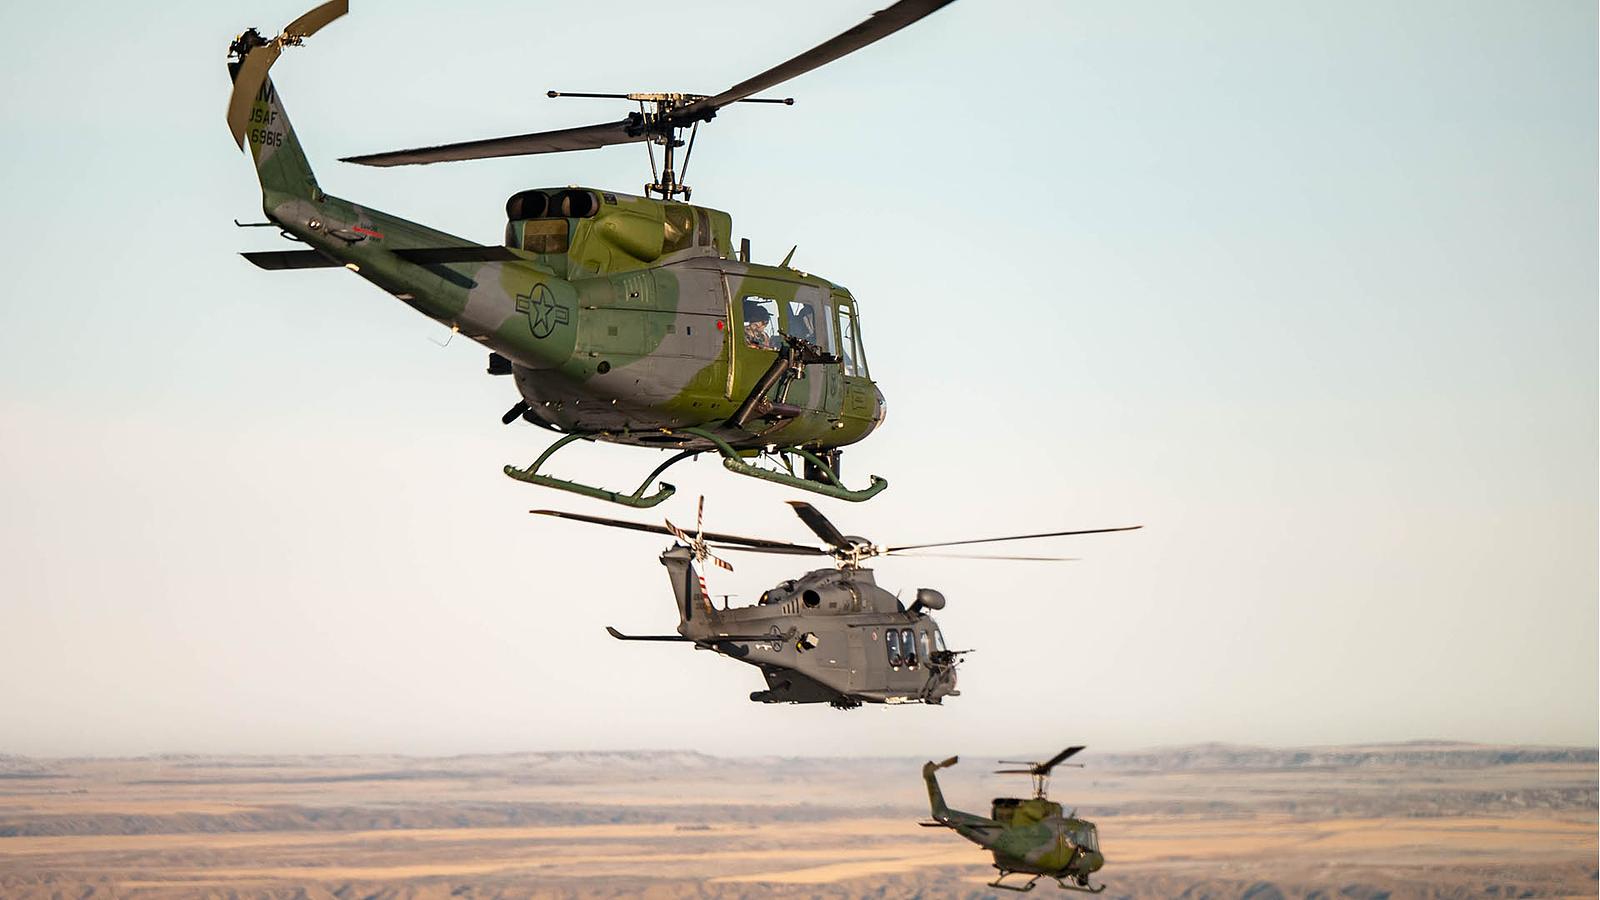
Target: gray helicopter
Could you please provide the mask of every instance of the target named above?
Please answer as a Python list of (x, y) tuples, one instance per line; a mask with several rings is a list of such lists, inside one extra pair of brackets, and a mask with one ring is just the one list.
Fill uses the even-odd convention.
[[(789, 501), (797, 515), (826, 545), (820, 547), (703, 531), (703, 497), (693, 535), (667, 521), (664, 526), (553, 510), (530, 510), (534, 514), (673, 536), (676, 542), (660, 555), (675, 592), (680, 621), (675, 635), (629, 635), (608, 626), (611, 637), (626, 641), (682, 642), (713, 651), (760, 668), (769, 687), (749, 694), (752, 701), (767, 703), (828, 703), (841, 710), (867, 704), (941, 703), (946, 696), (958, 696), (956, 669), (965, 651), (950, 650), (929, 611), (944, 608), (945, 596), (933, 588), (919, 588), (910, 607), (876, 584), (873, 572), (861, 564), (874, 557), (930, 548), (1133, 530), (1143, 526), (1093, 529), (886, 547), (857, 536), (846, 536), (808, 502)], [(766, 590), (753, 606), (715, 608), (697, 564), (711, 563), (732, 572), (732, 565), (711, 553), (711, 549), (774, 554), (832, 556), (835, 568), (814, 570)], [(982, 556), (978, 559), (1057, 561), (1062, 557)]]

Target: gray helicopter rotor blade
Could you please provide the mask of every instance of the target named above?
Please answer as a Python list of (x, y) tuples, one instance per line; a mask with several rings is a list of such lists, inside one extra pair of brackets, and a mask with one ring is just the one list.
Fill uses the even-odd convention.
[[(664, 526), (555, 510), (529, 510), (531, 514), (547, 516), (631, 530), (660, 534), (675, 537), (674, 533)], [(815, 549), (787, 543), (719, 533), (707, 532), (703, 538), (731, 546), (719, 546), (719, 549), (762, 549), (772, 552), (797, 552), (820, 553)]]
[(890, 35), (916, 22), (949, 4), (954, 0), (902, 0), (875, 13), (867, 20), (823, 43), (714, 96), (696, 101), (672, 113), (673, 122), (685, 124), (699, 120), (708, 120), (722, 107), (784, 82), (828, 63)]
[(889, 552), (883, 555), (890, 555), (903, 558), (931, 558), (1006, 561), (1028, 561), (1051, 562), (1080, 561), (1082, 558), (1027, 556), (991, 555), (934, 552), (930, 553), (915, 552), (905, 553)]
[(721, 550), (736, 552), (763, 553), (778, 555), (813, 556), (825, 556), (830, 555), (829, 550), (801, 545), (775, 546), (747, 546), (712, 543), (708, 542), (708, 546)]
[(850, 541), (818, 510), (807, 502), (790, 500), (789, 504), (808, 527), (827, 544), (841, 550), (849, 550), (852, 546)]
[(594, 149), (610, 145), (642, 141), (647, 137), (632, 118), (620, 121), (563, 129), (361, 155), (341, 158), (343, 162), (382, 167), (419, 164)]
[(893, 553), (906, 550), (1022, 540), (1067, 536), (1131, 531), (1141, 529), (1142, 525), (1109, 528), (1078, 530), (977, 539), (963, 540), (890, 547), (884, 552)]

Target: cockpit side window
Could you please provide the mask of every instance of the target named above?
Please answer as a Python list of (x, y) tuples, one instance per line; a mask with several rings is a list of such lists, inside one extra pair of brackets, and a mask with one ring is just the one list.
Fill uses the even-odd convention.
[(868, 376), (867, 369), (858, 338), (857, 322), (853, 306), (841, 304), (838, 308), (838, 355), (841, 359), (845, 376)]
[(816, 328), (817, 317), (814, 305), (805, 300), (797, 299), (786, 302), (787, 312), (784, 333), (812, 344), (821, 345)]
[(915, 668), (918, 663), (917, 651), (913, 633), (910, 629), (902, 629), (900, 633), (903, 663), (907, 668)]

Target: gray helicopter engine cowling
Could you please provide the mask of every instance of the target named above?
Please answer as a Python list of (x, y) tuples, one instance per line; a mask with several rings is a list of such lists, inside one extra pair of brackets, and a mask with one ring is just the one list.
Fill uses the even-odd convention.
[(890, 612), (901, 611), (893, 595), (877, 586), (871, 571), (862, 569), (843, 571), (829, 569), (813, 571), (799, 578), (783, 582), (763, 594), (760, 604), (783, 606), (786, 612), (798, 613), (803, 611), (841, 614), (861, 612)]

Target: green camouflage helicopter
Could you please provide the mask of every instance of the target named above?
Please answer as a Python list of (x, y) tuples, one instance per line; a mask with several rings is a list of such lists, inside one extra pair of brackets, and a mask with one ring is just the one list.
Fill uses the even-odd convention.
[[(1076, 809), (1063, 816), (1061, 805), (1047, 798), (1048, 777), (1052, 769), (1086, 748), (1073, 745), (1046, 762), (1000, 762), (1029, 768), (997, 770), (997, 774), (1027, 774), (1033, 777), (1034, 793), (1031, 799), (997, 798), (993, 801), (991, 818), (948, 808), (936, 778), (937, 770), (957, 764), (958, 756), (922, 766), (930, 801), (933, 822), (918, 823), (928, 827), (946, 827), (993, 852), (994, 866), (1000, 873), (988, 886), (1021, 892), (1031, 891), (1041, 877), (1051, 877), (1061, 888), (1099, 894), (1106, 885), (1090, 886), (1089, 877), (1104, 865), (1095, 824), (1076, 817)], [(1004, 884), (1004, 879), (1015, 872), (1033, 876), (1022, 886)]]
[[(956, 696), (956, 668), (964, 651), (949, 651), (930, 611), (944, 609), (945, 597), (933, 588), (919, 588), (909, 607), (876, 583), (873, 572), (861, 564), (874, 557), (953, 546), (1134, 530), (1142, 526), (1083, 530), (884, 547), (858, 536), (847, 536), (811, 504), (789, 500), (797, 515), (825, 544), (821, 547), (703, 531), (703, 497), (693, 535), (669, 522), (659, 525), (551, 510), (531, 510), (535, 514), (675, 537), (675, 544), (660, 555), (675, 593), (679, 622), (676, 634), (638, 636), (607, 629), (618, 640), (683, 642), (714, 651), (761, 669), (769, 689), (750, 694), (751, 701), (770, 703), (828, 703), (843, 710), (866, 704), (940, 703), (945, 696)], [(715, 608), (697, 563), (711, 563), (732, 572), (732, 565), (709, 552), (713, 549), (800, 556), (832, 556), (837, 567), (812, 571), (766, 590), (754, 606)], [(962, 558), (1053, 561), (1059, 557), (966, 556)], [(921, 556), (953, 555), (921, 552)]]
[[(512, 478), (636, 507), (655, 506), (675, 492), (667, 482), (645, 494), (670, 465), (704, 452), (717, 453), (730, 471), (845, 500), (867, 500), (887, 486), (877, 475), (866, 488), (851, 490), (839, 480), (840, 449), (865, 438), (884, 421), (886, 405), (867, 368), (855, 299), (846, 288), (789, 266), (752, 263), (747, 239), (735, 253), (728, 213), (687, 203), (691, 191), (674, 169), (674, 151), (689, 131), (686, 168), (697, 128), (733, 102), (794, 102), (751, 96), (878, 40), (938, 10), (954, 0), (901, 0), (827, 42), (714, 96), (681, 93), (559, 94), (632, 100), (640, 111), (606, 124), (348, 158), (349, 162), (383, 166), (578, 150), (636, 141), (663, 148), (663, 167), (641, 196), (581, 187), (524, 190), (508, 199), (504, 245), (482, 245), (322, 192), (268, 72), (280, 54), (348, 12), (348, 0), (332, 0), (303, 15), (270, 40), (250, 28), (230, 44), (229, 69), (234, 84), (226, 118), (238, 145), (248, 144), (259, 177), (267, 223), (307, 249), (242, 254), (264, 269), (340, 268), (353, 272), (420, 312), (489, 348), (488, 373), (512, 376), (521, 398), (501, 419), (507, 425), (519, 418), (562, 435), (528, 468), (505, 467)], [(554, 452), (577, 441), (602, 441), (676, 451), (630, 494), (557, 478), (539, 471)], [(752, 464), (763, 457), (777, 468)]]

